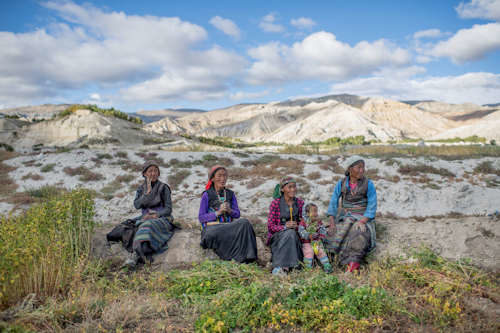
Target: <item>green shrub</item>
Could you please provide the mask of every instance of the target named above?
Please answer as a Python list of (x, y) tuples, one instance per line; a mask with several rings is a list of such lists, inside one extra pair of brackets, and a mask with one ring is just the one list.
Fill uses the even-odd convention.
[(87, 105), (75, 104), (70, 106), (59, 114), (59, 117), (64, 117), (69, 115), (78, 110), (83, 109), (88, 110), (102, 114), (106, 116), (110, 116), (129, 121), (137, 124), (141, 124), (144, 122), (140, 118), (136, 117), (130, 117), (127, 113), (114, 109), (113, 107), (108, 109), (99, 108), (97, 105)]
[(86, 262), (91, 246), (91, 237), (94, 225), (93, 216), (94, 212), (93, 201), (88, 191), (82, 190), (77, 190), (62, 196), (50, 199), (43, 203), (31, 207), (26, 213), (16, 216), (2, 216), (0, 226), (0, 292), (0, 301), (1, 307), (16, 303), (28, 294), (33, 293), (40, 297), (51, 296), (62, 292), (66, 292), (79, 264)]
[(40, 170), (42, 172), (47, 173), (45, 172), (50, 172), (54, 170), (54, 167), (57, 165), (54, 163), (49, 163), (51, 164), (47, 164), (43, 166)]

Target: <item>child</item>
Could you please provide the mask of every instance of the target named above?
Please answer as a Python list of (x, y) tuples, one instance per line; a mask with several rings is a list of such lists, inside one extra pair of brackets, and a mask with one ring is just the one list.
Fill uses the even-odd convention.
[(329, 259), (324, 249), (322, 240), (327, 236), (327, 231), (321, 220), (319, 219), (318, 212), (318, 207), (313, 203), (306, 204), (305, 210), (306, 216), (304, 221), (300, 222), (298, 230), (302, 243), (302, 249), (304, 256), (304, 262), (306, 267), (311, 268), (312, 266), (315, 254), (321, 263), (325, 272), (330, 273), (332, 272), (332, 267), (329, 261)]

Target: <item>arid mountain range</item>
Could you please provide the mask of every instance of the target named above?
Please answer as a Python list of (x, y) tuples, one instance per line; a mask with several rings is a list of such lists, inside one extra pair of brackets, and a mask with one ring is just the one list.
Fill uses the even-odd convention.
[(248, 142), (272, 142), (297, 144), (306, 141), (320, 142), (333, 137), (343, 138), (362, 135), (368, 140), (386, 141), (421, 138), (427, 140), (466, 137), (476, 135), (491, 140), (500, 140), (500, 106), (483, 106), (472, 104), (451, 104), (433, 101), (397, 101), (381, 98), (369, 98), (344, 94), (260, 104), (241, 104), (217, 110), (207, 111), (192, 109), (140, 111), (135, 114), (141, 117), (146, 124), (140, 125), (118, 119), (111, 121), (105, 115), (89, 112), (77, 112), (63, 118), (55, 117), (69, 105), (46, 105), (0, 110), (4, 117), (0, 119), (0, 142), (26, 147), (38, 144), (62, 146), (86, 141), (132, 145), (159, 141), (185, 134), (193, 136), (220, 137), (229, 137)]

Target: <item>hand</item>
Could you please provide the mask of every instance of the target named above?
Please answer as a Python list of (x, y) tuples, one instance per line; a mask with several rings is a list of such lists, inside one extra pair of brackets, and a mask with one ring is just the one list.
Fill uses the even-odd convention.
[(287, 221), (286, 224), (287, 229), (296, 229), (297, 227), (297, 223), (294, 221)]
[(354, 225), (354, 229), (364, 233), (365, 232), (367, 227), (366, 226), (366, 222), (369, 220), (365, 217), (361, 219)]
[(146, 194), (149, 194), (151, 191), (151, 179), (147, 177), (146, 178), (146, 186), (147, 184)]
[(336, 229), (335, 220), (333, 216), (330, 216), (329, 219), (329, 225), (328, 230), (327, 232), (329, 236), (331, 236), (335, 235), (336, 231)]
[(231, 209), (229, 203), (230, 202), (224, 202), (223, 206), (226, 213), (230, 214), (231, 213)]

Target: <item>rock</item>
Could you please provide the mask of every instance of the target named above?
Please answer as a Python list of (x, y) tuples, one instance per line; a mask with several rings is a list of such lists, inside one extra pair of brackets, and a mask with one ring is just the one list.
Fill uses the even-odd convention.
[[(200, 243), (201, 232), (198, 230), (188, 229), (184, 229), (176, 232), (168, 244), (169, 246), (168, 250), (154, 257), (154, 264), (162, 270), (167, 271), (174, 268), (184, 267), (207, 260), (215, 260), (219, 257), (211, 250), (205, 250), (201, 248)], [(101, 228), (96, 231), (93, 238), (92, 255), (97, 258), (108, 259), (117, 259), (125, 261), (129, 257), (129, 253), (122, 247), (120, 243), (108, 244), (106, 240), (106, 234), (113, 228), (109, 226), (106, 228)], [(270, 259), (270, 252), (261, 239), (257, 237), (257, 246), (260, 264), (266, 264)]]

